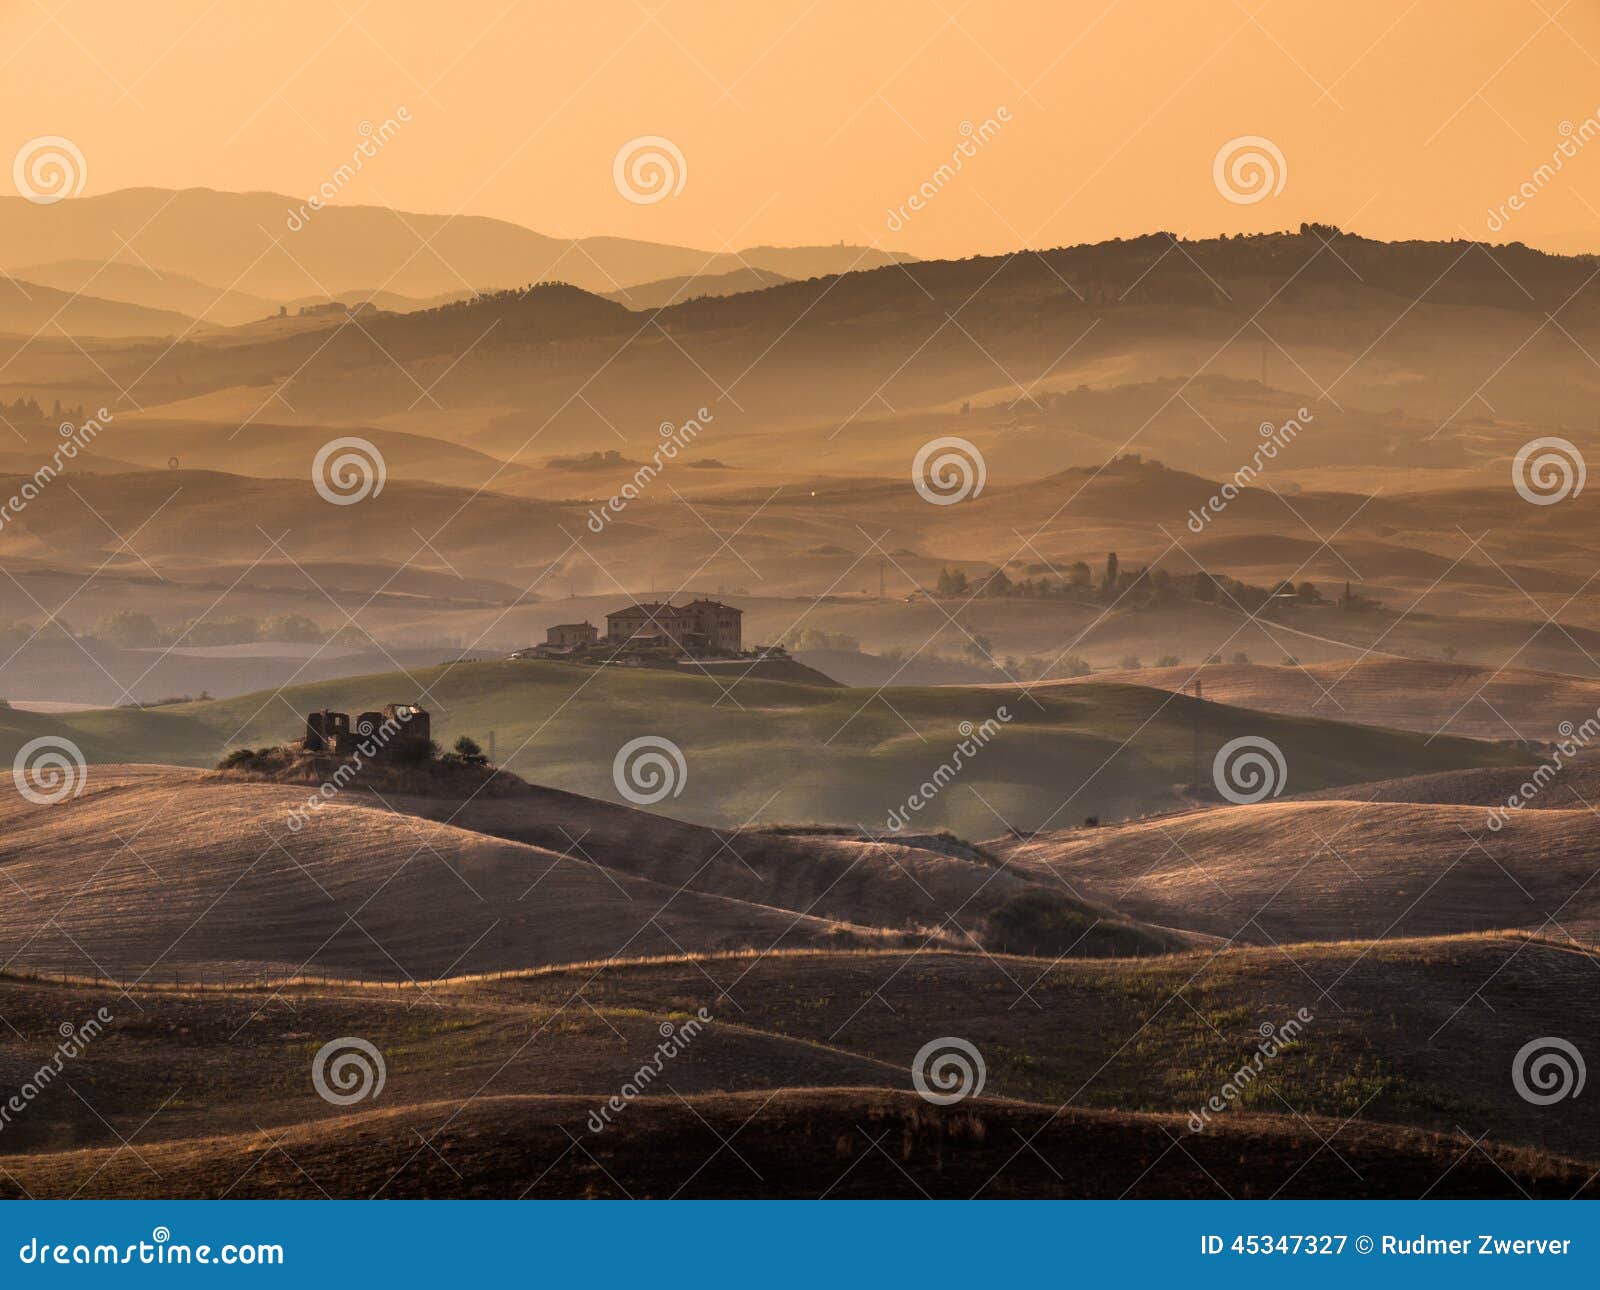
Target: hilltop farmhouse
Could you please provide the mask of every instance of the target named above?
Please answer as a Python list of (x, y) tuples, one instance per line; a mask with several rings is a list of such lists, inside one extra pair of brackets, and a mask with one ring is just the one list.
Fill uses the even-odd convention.
[(714, 600), (699, 597), (682, 606), (654, 601), (630, 604), (606, 615), (606, 630), (603, 636), (592, 622), (558, 624), (547, 629), (546, 642), (519, 652), (512, 657), (562, 658), (601, 653), (610, 658), (641, 658), (702, 659), (737, 656), (743, 651), (742, 609)]

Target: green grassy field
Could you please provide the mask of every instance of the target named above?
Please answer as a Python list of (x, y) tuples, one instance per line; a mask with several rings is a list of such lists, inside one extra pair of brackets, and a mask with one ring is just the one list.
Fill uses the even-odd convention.
[(1271, 739), (1286, 755), (1289, 792), (1432, 771), (1511, 763), (1519, 758), (1507, 747), (1255, 712), (1132, 685), (1090, 684), (1033, 690), (919, 686), (886, 690), (834, 689), (756, 680), (737, 683), (665, 671), (584, 667), (544, 662), (492, 661), (330, 681), (217, 701), (51, 715), (0, 709), (0, 754), (9, 759), (26, 740), (51, 732), (75, 740), (91, 762), (138, 761), (210, 767), (231, 747), (271, 744), (300, 736), (302, 713), (326, 706), (355, 713), (395, 701), (419, 701), (432, 711), (434, 739), (445, 746), (464, 733), (487, 745), (492, 731), (499, 761), (533, 781), (616, 801), (612, 760), (624, 742), (644, 734), (668, 737), (682, 749), (688, 766), (682, 793), (654, 807), (663, 813), (724, 826), (756, 821), (883, 824), (888, 814), (953, 758), (965, 722), (977, 728), (1004, 708), (1009, 715), (927, 807), (911, 816), (908, 832), (948, 827), (969, 837), (995, 836), (1007, 827), (1077, 824), (1084, 815), (1112, 817), (1168, 807), (1176, 784), (1209, 781), (1212, 755), (1227, 740), (1246, 734)]

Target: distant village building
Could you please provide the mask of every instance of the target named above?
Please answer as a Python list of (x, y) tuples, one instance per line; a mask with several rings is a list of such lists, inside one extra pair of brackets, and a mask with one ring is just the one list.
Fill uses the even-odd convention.
[(691, 637), (695, 636), (695, 622), (686, 610), (662, 602), (641, 602), (607, 614), (607, 640), (609, 644), (633, 646), (639, 648), (661, 648), (684, 652), (692, 646)]
[(695, 625), (695, 633), (704, 637), (715, 652), (738, 653), (742, 648), (742, 610), (717, 601), (702, 598), (689, 602), (684, 611), (692, 615)]
[(606, 615), (607, 628), (603, 637), (591, 623), (559, 624), (548, 628), (546, 642), (516, 653), (513, 657), (565, 657), (599, 651), (609, 658), (669, 657), (675, 659), (693, 659), (741, 654), (742, 650), (742, 609), (712, 599), (698, 598), (681, 606), (656, 601), (628, 605)]
[(717, 601), (701, 598), (680, 607), (669, 603), (649, 602), (628, 606), (607, 615), (607, 642), (615, 647), (665, 649), (681, 655), (695, 655), (706, 653), (736, 654), (742, 650), (742, 610)]
[(589, 621), (574, 624), (558, 624), (547, 629), (547, 645), (559, 648), (570, 648), (574, 646), (593, 646), (598, 640), (598, 629)]

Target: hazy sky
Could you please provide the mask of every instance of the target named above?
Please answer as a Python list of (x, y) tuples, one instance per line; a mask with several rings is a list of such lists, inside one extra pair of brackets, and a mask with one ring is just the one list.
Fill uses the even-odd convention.
[[(268, 189), (305, 197), (352, 155), (362, 123), (411, 114), (337, 200), (506, 217), (551, 234), (611, 234), (712, 247), (848, 240), (946, 257), (1168, 228), (1189, 235), (1283, 227), (1314, 218), (1379, 236), (1486, 236), (1570, 249), (1600, 249), (1600, 138), (1582, 142), (1582, 122), (1600, 115), (1600, 15), (1588, 0), (1088, 0), (759, 0), (594, 0), (571, 4), (418, 0), (0, 0), (0, 155), (44, 134), (69, 137), (87, 160), (86, 195), (137, 185)], [(1284, 157), (1283, 191), (1251, 205), (1226, 201), (1212, 178), (1218, 148), (1238, 136), (1265, 136)], [(626, 201), (612, 178), (617, 149), (637, 136), (665, 136), (685, 158), (682, 191), (653, 204)], [(955, 174), (932, 179), (973, 127), (997, 125)], [(937, 192), (895, 232), (887, 215), (928, 180)], [(1534, 192), (1496, 233), (1485, 222), (1525, 182)], [(1562, 142), (1564, 121), (1574, 128), (1560, 171), (1533, 178)], [(0, 164), (0, 191), (13, 192), (11, 167)]]

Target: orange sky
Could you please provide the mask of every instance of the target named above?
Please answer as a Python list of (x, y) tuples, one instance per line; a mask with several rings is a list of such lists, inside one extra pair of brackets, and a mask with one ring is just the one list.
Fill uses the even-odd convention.
[[(380, 122), (404, 105), (412, 116), (338, 200), (500, 216), (552, 234), (610, 234), (710, 247), (851, 240), (937, 256), (1076, 242), (1165, 227), (1189, 235), (1283, 227), (1318, 218), (1377, 236), (1489, 236), (1567, 249), (1600, 249), (1600, 139), (1578, 148), (1494, 234), (1485, 219), (1553, 156), (1563, 127), (1600, 115), (1600, 15), (1595, 4), (1542, 0), (1087, 0), (760, 0), (596, 0), (587, 4), (394, 0), (0, 0), (0, 163), (35, 135), (66, 135), (86, 156), (89, 194), (138, 185), (268, 189), (304, 197), (352, 153), (361, 121)], [(1213, 182), (1213, 158), (1226, 140), (1261, 135), (1279, 147), (1288, 170), (1281, 194), (1248, 206), (1225, 201)], [(627, 139), (663, 135), (682, 151), (687, 171), (681, 193), (650, 205), (624, 201), (613, 181), (613, 157)], [(1005, 108), (1010, 119), (896, 232), (886, 220), (958, 147), (963, 120), (978, 125)], [(0, 164), (0, 191), (12, 192), (11, 167)]]

